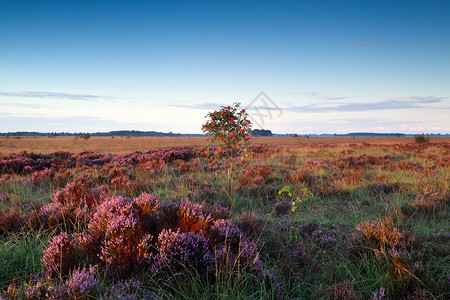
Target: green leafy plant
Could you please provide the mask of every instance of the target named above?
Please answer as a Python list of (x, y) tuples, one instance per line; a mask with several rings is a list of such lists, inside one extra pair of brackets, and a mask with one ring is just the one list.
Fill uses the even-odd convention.
[(286, 185), (280, 190), (278, 192), (282, 199), (287, 196), (292, 205), (291, 208), (291, 228), (292, 236), (294, 233), (293, 221), (294, 215), (297, 210), (297, 208), (299, 212), (303, 203), (303, 200), (307, 198), (308, 197), (312, 197), (313, 195), (311, 191), (310, 191), (306, 188), (302, 188), (300, 191), (301, 194), (300, 197), (298, 196), (294, 199), (293, 195), (291, 192), (291, 186)]
[(239, 110), (240, 103), (234, 103), (234, 106), (222, 106), (219, 111), (209, 112), (206, 116), (207, 120), (202, 126), (202, 130), (207, 137), (206, 140), (214, 144), (217, 148), (207, 147), (201, 147), (204, 154), (209, 160), (208, 164), (212, 166), (213, 164), (226, 165), (227, 173), (228, 191), (231, 195), (232, 183), (233, 166), (242, 163), (244, 159), (250, 155), (245, 147), (252, 139), (250, 135), (252, 125), (244, 108)]

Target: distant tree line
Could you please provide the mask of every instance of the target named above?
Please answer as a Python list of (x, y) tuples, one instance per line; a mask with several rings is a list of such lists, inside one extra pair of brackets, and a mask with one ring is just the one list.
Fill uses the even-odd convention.
[(38, 132), (20, 131), (14, 132), (0, 133), (0, 136), (46, 136), (50, 137), (67, 136), (75, 136), (80, 137), (88, 134), (91, 136), (121, 136), (125, 137), (126, 136), (137, 136), (141, 137), (142, 136), (202, 136), (202, 134), (182, 134), (169, 132), (167, 133), (163, 132), (151, 131), (125, 130), (118, 130), (120, 131), (98, 132), (93, 133), (81, 132), (73, 132), (75, 133), (67, 132)]
[(251, 135), (255, 137), (266, 136), (272, 136), (272, 134), (271, 130), (259, 129), (255, 129), (251, 131)]
[[(84, 132), (39, 132), (23, 131), (0, 133), (0, 136), (20, 136), (24, 137), (29, 136), (47, 136), (49, 137), (70, 136), (80, 137), (87, 134), (91, 136), (107, 136), (130, 137), (135, 136), (139, 137), (150, 136), (203, 136), (203, 134), (182, 134), (170, 132), (145, 131), (131, 130), (117, 130), (119, 131), (99, 132), (92, 133)], [(366, 137), (395, 137), (416, 136), (415, 134), (393, 133), (381, 133), (359, 132), (354, 133), (340, 134), (313, 134), (303, 135), (306, 137), (318, 137), (343, 136)], [(271, 130), (259, 129), (255, 129), (251, 131), (251, 135), (256, 137), (259, 136), (295, 136), (295, 134), (273, 134)], [(430, 134), (425, 135), (428, 137), (450, 136), (450, 134)], [(300, 134), (296, 135), (300, 137)]]

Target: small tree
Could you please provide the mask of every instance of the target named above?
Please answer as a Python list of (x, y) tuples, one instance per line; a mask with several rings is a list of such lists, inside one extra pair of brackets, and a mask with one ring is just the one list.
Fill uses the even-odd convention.
[(234, 103), (234, 107), (228, 106), (222, 106), (219, 111), (210, 112), (204, 117), (208, 119), (202, 126), (202, 130), (207, 137), (207, 140), (216, 145), (215, 149), (202, 147), (205, 156), (209, 158), (208, 165), (219, 164), (226, 164), (228, 184), (228, 190), (231, 194), (231, 189), (233, 165), (241, 163), (248, 154), (247, 149), (243, 146), (249, 143), (252, 138), (249, 136), (251, 129), (251, 123), (244, 109), (239, 110), (240, 103)]
[(423, 133), (420, 135), (416, 135), (414, 136), (415, 142), (416, 143), (425, 143), (430, 141), (430, 139), (427, 135), (426, 137)]
[(87, 133), (82, 135), (79, 137), (85, 140), (87, 140), (91, 137), (89, 133)]

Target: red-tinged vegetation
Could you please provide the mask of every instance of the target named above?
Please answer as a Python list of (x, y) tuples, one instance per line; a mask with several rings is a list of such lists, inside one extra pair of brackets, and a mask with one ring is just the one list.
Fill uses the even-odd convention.
[[(444, 181), (450, 165), (450, 143), (400, 144), (309, 144), (300, 136), (297, 145), (287, 147), (259, 145), (246, 148), (254, 156), (251, 163), (238, 156), (225, 160), (223, 167), (205, 160), (204, 152), (216, 160), (226, 153), (226, 148), (218, 142), (215, 147), (168, 149), (117, 155), (88, 151), (79, 153), (57, 152), (44, 155), (25, 152), (0, 156), (0, 234), (3, 239), (20, 238), (24, 232), (42, 232), (53, 237), (47, 242), (43, 241), (42, 273), (35, 267), (36, 277), (21, 277), (0, 292), (0, 298), (33, 299), (51, 298), (64, 299), (74, 295), (79, 299), (107, 299), (116, 294), (128, 297), (131, 293), (119, 292), (122, 283), (146, 299), (142, 283), (131, 283), (133, 277), (152, 277), (159, 282), (173, 279), (175, 274), (190, 278), (193, 272), (213, 286), (231, 276), (236, 283), (249, 277), (255, 278), (273, 293), (273, 299), (312, 297), (334, 299), (424, 299), (445, 298), (449, 233), (441, 228), (447, 217), (450, 194)], [(314, 197), (303, 199), (303, 205), (291, 223), (289, 216), (293, 208), (292, 202), (281, 199), (277, 192), (285, 185), (291, 185), (294, 200), (304, 188), (313, 192)], [(220, 187), (225, 181), (226, 169), (233, 161), (233, 168), (237, 205), (233, 208), (229, 195)], [(211, 128), (220, 130), (219, 140), (242, 134), (243, 139), (249, 138), (242, 129), (230, 132), (215, 124)], [(363, 281), (352, 275), (371, 271)], [(0, 260), (7, 264), (10, 258), (1, 256)], [(302, 287), (302, 291), (289, 289), (297, 285)], [(103, 282), (105, 278), (111, 278), (111, 284)], [(14, 274), (5, 280), (12, 283)], [(233, 148), (243, 144), (234, 141)], [(220, 112), (213, 118), (220, 121)], [(160, 194), (161, 198), (144, 191)], [(360, 222), (359, 217), (370, 221)]]
[[(231, 260), (226, 262), (228, 265), (223, 267), (229, 269), (238, 262), (245, 269), (246, 265), (252, 266), (249, 270), (255, 271), (260, 270), (259, 252), (254, 244), (247, 242), (245, 236), (241, 233), (235, 237), (237, 242), (229, 249), (225, 244), (228, 240), (222, 240), (214, 231), (219, 229), (220, 219), (215, 220), (199, 204), (193, 203), (186, 199), (174, 204), (161, 206), (160, 199), (153, 195), (142, 194), (134, 199), (117, 196), (106, 198), (95, 208), (95, 212), (89, 221), (86, 231), (81, 232), (70, 235), (64, 232), (52, 239), (49, 246), (44, 252), (42, 263), (46, 271), (51, 275), (65, 274), (87, 263), (102, 267), (106, 272), (123, 277), (127, 277), (148, 267), (156, 274), (164, 276), (175, 269), (183, 272), (193, 267), (206, 276), (214, 273), (219, 255), (222, 261), (225, 250)], [(227, 234), (223, 228), (221, 234)]]
[(387, 217), (382, 219), (371, 222), (366, 222), (357, 226), (356, 229), (362, 232), (364, 238), (368, 240), (370, 244), (377, 248), (379, 251), (384, 252), (388, 249), (395, 247), (400, 241), (404, 239), (404, 235), (393, 225), (392, 217)]

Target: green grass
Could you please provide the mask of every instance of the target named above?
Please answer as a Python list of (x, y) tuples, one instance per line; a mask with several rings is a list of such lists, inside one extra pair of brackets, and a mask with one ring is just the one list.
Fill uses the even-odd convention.
[(11, 233), (0, 238), (0, 277), (1, 287), (3, 288), (14, 281), (27, 281), (32, 274), (38, 274), (41, 270), (41, 265), (42, 251), (45, 247), (52, 232), (39, 230), (38, 231), (28, 230), (24, 230), (17, 233)]

